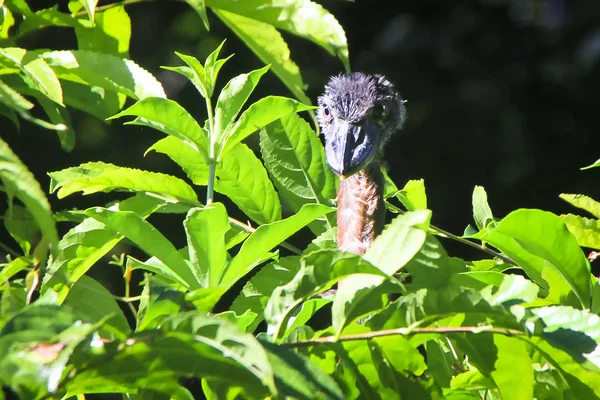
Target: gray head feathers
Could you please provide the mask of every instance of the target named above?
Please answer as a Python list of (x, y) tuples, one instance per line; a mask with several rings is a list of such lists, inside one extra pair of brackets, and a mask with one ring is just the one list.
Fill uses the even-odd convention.
[(362, 73), (351, 73), (333, 77), (325, 88), (325, 92), (318, 100), (320, 108), (317, 116), (325, 138), (327, 161), (331, 168), (340, 175), (345, 176), (350, 175), (358, 170), (366, 167), (373, 161), (381, 157), (383, 147), (393, 133), (401, 128), (406, 118), (405, 103), (395, 90), (392, 84), (380, 75), (369, 75)]

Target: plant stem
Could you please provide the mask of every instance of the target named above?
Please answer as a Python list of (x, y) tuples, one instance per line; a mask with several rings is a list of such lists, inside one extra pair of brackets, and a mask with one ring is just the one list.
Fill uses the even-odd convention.
[(338, 339), (334, 336), (328, 336), (310, 340), (286, 343), (286, 345), (295, 348), (312, 346), (321, 344), (325, 344), (348, 341), (365, 340), (381, 337), (398, 335), (403, 336), (408, 336), (416, 334), (426, 334), (437, 333), (441, 334), (456, 333), (471, 333), (475, 334), (484, 332), (489, 333), (501, 334), (509, 336), (518, 336), (527, 335), (526, 332), (514, 329), (493, 327), (467, 326), (461, 327), (432, 327), (410, 328), (400, 328), (376, 331), (342, 336)]
[(11, 248), (7, 245), (2, 242), (0, 242), (0, 250), (2, 250), (9, 254), (10, 254), (15, 257), (20, 257), (21, 255), (16, 251)]
[(471, 247), (485, 252), (494, 257), (500, 258), (505, 262), (512, 265), (518, 265), (508, 257), (502, 254), (480, 244), (471, 241), (462, 237), (453, 234), (441, 228), (437, 227), (433, 225), (430, 225), (430, 229), (434, 231), (441, 236), (454, 240)]
[(216, 133), (214, 127), (214, 118), (212, 104), (211, 99), (208, 95), (205, 99), (206, 103), (207, 112), (209, 128), (209, 138), (210, 142), (209, 157), (209, 174), (208, 178), (207, 191), (206, 204), (208, 205), (213, 202), (214, 194), (214, 185), (216, 177), (216, 167), (217, 161), (215, 158), (215, 139)]
[[(95, 12), (101, 12), (113, 8), (120, 6), (125, 6), (143, 2), (148, 2), (148, 0), (126, 0), (119, 2), (97, 7), (95, 8)], [(78, 17), (82, 16), (87, 15), (87, 11), (83, 10), (73, 14), (74, 17)]]

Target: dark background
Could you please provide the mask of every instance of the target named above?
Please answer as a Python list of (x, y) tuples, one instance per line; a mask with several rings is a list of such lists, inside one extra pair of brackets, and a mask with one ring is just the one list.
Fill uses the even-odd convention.
[[(474, 185), (485, 185), (495, 217), (502, 217), (514, 209), (525, 207), (540, 208), (557, 213), (578, 212), (558, 198), (559, 193), (582, 193), (600, 199), (597, 187), (600, 169), (578, 170), (600, 158), (600, 151), (595, 145), (599, 95), (600, 3), (596, 0), (480, 0), (460, 1), (358, 0), (354, 3), (340, 0), (318, 1), (335, 15), (347, 33), (352, 70), (385, 74), (408, 102), (408, 125), (389, 143), (386, 153), (391, 175), (399, 187), (409, 179), (424, 178), (435, 224), (459, 235), (471, 221), (471, 195)], [(127, 6), (132, 23), (130, 58), (159, 77), (169, 97), (179, 102), (201, 121), (205, 119), (204, 102), (190, 83), (175, 74), (158, 68), (162, 65), (181, 65), (174, 51), (192, 54), (202, 60), (224, 37), (228, 39), (222, 54), (236, 54), (221, 71), (220, 86), (233, 75), (260, 67), (262, 63), (210, 12), (211, 31), (206, 32), (198, 16), (185, 4), (171, 1), (154, 1)], [(78, 144), (70, 155), (62, 151), (55, 133), (24, 123), (19, 134), (7, 119), (0, 120), (0, 134), (47, 188), (49, 180), (46, 172), (97, 160), (184, 176), (164, 155), (153, 153), (143, 158), (144, 150), (163, 135), (151, 129), (122, 125), (123, 118), (109, 125), (74, 110), (73, 115)], [(311, 42), (283, 33), (294, 59), (300, 67), (311, 98), (314, 102), (331, 75), (342, 72), (342, 63)], [(26, 36), (18, 43), (21, 47), (63, 49), (76, 48), (74, 33), (70, 29), (48, 28)], [(115, 194), (86, 196), (75, 195), (60, 201), (50, 195), (53, 210), (96, 205), (115, 198)], [(291, 95), (271, 73), (263, 78), (253, 99), (270, 94)], [(171, 215), (155, 221), (179, 246), (184, 244), (183, 228)], [(470, 258), (484, 257), (460, 245), (448, 244), (451, 253)], [(40, 8), (54, 4), (50, 1), (28, 2)], [(256, 146), (256, 134), (247, 143)]]

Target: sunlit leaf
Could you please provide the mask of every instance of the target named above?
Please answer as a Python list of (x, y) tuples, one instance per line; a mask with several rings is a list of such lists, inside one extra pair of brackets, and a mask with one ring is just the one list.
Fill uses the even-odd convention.
[(214, 121), (215, 139), (217, 143), (223, 145), (224, 139), (223, 135), (225, 130), (228, 125), (232, 124), (249, 97), (254, 90), (260, 79), (268, 70), (269, 66), (264, 67), (245, 74), (241, 74), (231, 79), (220, 92), (215, 109)]
[(286, 43), (282, 36), (272, 25), (229, 12), (222, 10), (215, 10), (217, 15), (238, 37), (242, 38), (244, 44), (250, 48), (265, 64), (271, 65), (271, 71), (276, 74), (300, 102), (307, 104), (312, 103), (305, 93), (305, 86), (299, 69), (295, 62), (290, 58), (290, 52)]
[[(529, 349), (527, 345), (519, 339), (509, 337), (502, 335), (493, 335), (493, 341), (497, 351), (497, 358), (494, 365), (495, 369), (490, 373), (501, 394), (503, 399), (528, 400), (533, 398), (533, 391), (534, 381), (532, 361), (529, 355)], [(514, 383), (518, 380), (518, 384)]]
[(62, 87), (55, 73), (45, 60), (34, 53), (21, 48), (11, 47), (13, 48), (4, 48), (0, 49), (0, 56), (3, 57), (16, 67), (20, 69), (38, 91), (39, 91), (50, 99), (58, 104), (63, 105)]
[(237, 144), (248, 136), (270, 123), (286, 115), (315, 108), (298, 102), (292, 99), (276, 96), (267, 96), (250, 105), (240, 116), (234, 125), (230, 125), (225, 134), (226, 138), (223, 142), (223, 146), (219, 158)]
[(216, 174), (215, 191), (227, 195), (241, 210), (253, 220), (260, 224), (273, 222), (281, 218), (281, 208), (278, 196), (261, 162), (245, 144), (239, 143), (223, 157), (222, 163), (217, 168)]
[[(240, 143), (224, 156), (222, 162), (217, 165), (216, 174), (215, 190), (227, 196), (247, 215), (253, 220), (260, 224), (272, 222), (281, 218), (281, 208), (278, 196), (261, 162), (245, 144)], [(204, 186), (208, 185), (208, 166), (195, 150), (188, 146), (184, 142), (173, 137), (169, 137), (160, 140), (150, 147), (148, 151), (153, 150), (167, 155), (183, 169), (194, 184)]]
[(568, 230), (564, 223), (555, 215), (548, 212), (537, 210), (520, 209), (511, 213), (503, 219), (494, 227), (483, 232), (480, 238), (490, 243), (504, 252), (521, 266), (536, 282), (543, 281), (541, 275), (545, 260), (548, 266), (555, 269), (562, 277), (576, 296), (580, 307), (585, 308), (589, 307), (591, 294), (590, 271), (589, 263), (578, 244), (575, 238)]
[(578, 244), (583, 247), (587, 247), (595, 249), (600, 249), (600, 221), (570, 214), (560, 216), (567, 227), (576, 239)]
[(211, 28), (210, 27), (206, 10), (205, 0), (186, 0), (186, 1), (197, 13), (200, 17), (207, 31)]
[(225, 247), (225, 234), (229, 229), (229, 224), (225, 207), (220, 203), (213, 203), (202, 208), (194, 208), (189, 211), (184, 222), (188, 246), (190, 253), (190, 261), (197, 269), (200, 282), (203, 287), (208, 287), (216, 285), (227, 260), (227, 253)]
[(164, 98), (166, 97), (162, 86), (154, 76), (131, 60), (97, 52), (78, 50), (68, 51), (51, 51), (42, 54), (43, 59), (47, 61), (59, 78), (89, 85), (101, 87), (107, 90), (113, 90), (126, 95), (136, 100), (154, 96)]
[(257, 324), (264, 319), (263, 313), (271, 295), (276, 288), (285, 284), (292, 280), (300, 268), (300, 258), (297, 256), (283, 257), (263, 267), (256, 273), (244, 287), (239, 295), (232, 304), (230, 309), (240, 315), (250, 309), (254, 317), (252, 323), (249, 327), (250, 332), (255, 330)]
[(95, 21), (92, 15), (90, 21), (80, 20), (78, 24), (74, 27), (78, 42), (78, 49), (109, 54), (122, 57), (128, 57), (129, 53), (129, 46), (131, 35), (131, 22), (129, 16), (125, 10), (124, 5), (110, 8), (95, 16)]
[(344, 399), (343, 394), (334, 379), (304, 357), (290, 349), (282, 345), (278, 345), (267, 342), (262, 342), (267, 354), (270, 363), (273, 369), (278, 388), (284, 395), (298, 399), (307, 400), (318, 398), (319, 399)]
[(349, 70), (348, 48), (344, 31), (333, 15), (320, 5), (309, 0), (267, 0), (206, 0), (207, 6), (218, 10), (222, 10), (237, 14), (269, 24), (279, 29), (285, 30), (293, 34), (310, 40), (321, 46), (330, 53), (340, 58), (346, 70)]
[(561, 194), (559, 197), (575, 207), (582, 209), (588, 212), (597, 218), (600, 218), (600, 202), (593, 199), (588, 196), (576, 194)]
[(170, 269), (176, 274), (183, 278), (189, 288), (197, 288), (200, 286), (193, 267), (178, 252), (171, 242), (167, 239), (153, 226), (136, 213), (131, 211), (120, 211), (99, 207), (93, 207), (85, 211), (86, 215), (104, 224), (111, 229), (126, 237), (147, 253), (156, 257), (163, 262)]
[(478, 228), (482, 229), (487, 226), (490, 221), (495, 221), (491, 210), (488, 204), (487, 198), (487, 194), (485, 190), (482, 186), (475, 186), (472, 197), (473, 213), (474, 220)]
[(293, 311), (304, 301), (310, 297), (326, 290), (341, 279), (353, 274), (362, 277), (372, 275), (385, 278), (387, 276), (377, 268), (355, 254), (330, 250), (324, 250), (311, 253), (301, 259), (301, 268), (292, 281), (285, 285), (276, 288), (271, 296), (265, 310), (265, 318), (269, 326), (269, 332), (274, 336), (275, 340), (280, 340), (285, 337), (288, 326), (288, 322), (292, 316)]
[(412, 180), (408, 181), (402, 190), (396, 192), (394, 195), (404, 206), (408, 211), (412, 211), (423, 210), (427, 209), (427, 201), (424, 183), (422, 179), (420, 180)]
[(109, 291), (97, 281), (87, 276), (82, 276), (78, 281), (71, 289), (64, 302), (80, 316), (85, 318), (85, 322), (94, 323), (103, 321), (100, 330), (104, 334), (121, 339), (124, 339), (131, 331), (127, 320), (116, 301)]
[(165, 174), (127, 168), (101, 162), (84, 163), (77, 167), (72, 167), (59, 171), (49, 173), (51, 178), (50, 191), (54, 192), (58, 190), (57, 197), (63, 198), (79, 191), (85, 195), (93, 193), (118, 190), (150, 192), (171, 199), (184, 200), (193, 204), (198, 202), (195, 192), (188, 184), (178, 178)]
[[(57, 292), (59, 303), (63, 301), (70, 289), (93, 265), (110, 251), (124, 236), (100, 222), (87, 217), (83, 222), (77, 225), (64, 235), (58, 244), (58, 256), (52, 259), (48, 267), (42, 283), (41, 293), (51, 289)], [(115, 210), (126, 210), (133, 211), (142, 217), (146, 217), (162, 206), (163, 200), (139, 194), (131, 198), (116, 204), (111, 208)]]
[[(305, 203), (315, 203), (331, 205), (331, 199), (335, 197), (335, 177), (326, 164), (323, 146), (315, 133), (305, 121), (295, 114), (291, 114), (278, 121), (272, 123), (261, 129), (260, 134), (260, 146), (265, 165), (279, 192), (293, 211), (299, 210)], [(334, 222), (329, 217), (325, 222), (330, 229)]]
[(230, 262), (219, 281), (224, 284), (231, 285), (240, 278), (252, 270), (262, 258), (269, 251), (315, 219), (320, 217), (334, 210), (324, 205), (312, 204), (307, 204), (296, 214), (285, 219), (268, 224), (261, 225), (246, 240), (238, 253)]
[(113, 119), (125, 116), (136, 116), (137, 118), (128, 124), (142, 125), (151, 127), (183, 141), (195, 150), (199, 151), (201, 155), (208, 157), (209, 149), (209, 142), (207, 137), (200, 126), (186, 110), (177, 103), (171, 100), (153, 97), (140, 100), (132, 106), (111, 117)]
[(90, 22), (94, 24), (96, 7), (98, 0), (79, 0), (85, 9), (89, 17)]

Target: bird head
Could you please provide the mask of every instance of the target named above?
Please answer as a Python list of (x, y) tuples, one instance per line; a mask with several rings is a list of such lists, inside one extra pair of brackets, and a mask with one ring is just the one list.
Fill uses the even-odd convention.
[(317, 113), (318, 120), (325, 138), (325, 149), (327, 162), (334, 172), (342, 177), (347, 177), (362, 169), (366, 168), (381, 157), (384, 146), (394, 132), (400, 129), (406, 118), (405, 103), (394, 89), (393, 85), (382, 76), (359, 73), (350, 73), (333, 77), (325, 88), (324, 94), (318, 99), (319, 109)]

